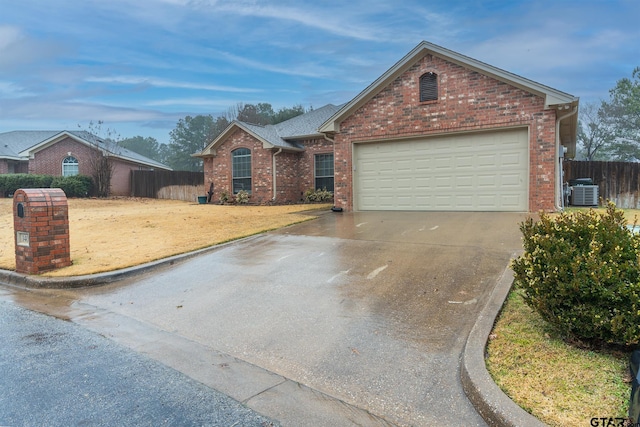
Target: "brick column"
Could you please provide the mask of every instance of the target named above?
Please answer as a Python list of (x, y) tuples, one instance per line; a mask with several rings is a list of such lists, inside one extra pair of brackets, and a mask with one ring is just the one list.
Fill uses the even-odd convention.
[(28, 274), (36, 274), (71, 265), (69, 237), (68, 209), (66, 194), (60, 189), (20, 189), (15, 192), (13, 200), (14, 228), (14, 233), (16, 260), (16, 272)]

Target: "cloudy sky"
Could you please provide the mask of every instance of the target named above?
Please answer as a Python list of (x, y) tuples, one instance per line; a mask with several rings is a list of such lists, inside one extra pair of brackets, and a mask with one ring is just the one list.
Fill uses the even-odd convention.
[(605, 99), (618, 79), (631, 76), (632, 69), (640, 65), (640, 0), (334, 0), (277, 0), (0, 0), (0, 132), (15, 130), (54, 130), (87, 128), (90, 121), (105, 121), (103, 127), (116, 131), (121, 137), (150, 136), (165, 144), (177, 121), (187, 115), (208, 114), (218, 116), (239, 103), (271, 102), (275, 109), (301, 104), (306, 107), (346, 103), (412, 49), (423, 39), (581, 98), (581, 103)]

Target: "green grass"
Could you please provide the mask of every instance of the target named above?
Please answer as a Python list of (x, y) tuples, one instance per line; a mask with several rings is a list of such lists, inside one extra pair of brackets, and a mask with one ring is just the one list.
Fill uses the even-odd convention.
[(626, 417), (630, 392), (628, 361), (631, 352), (615, 351), (596, 351), (578, 348), (563, 341), (541, 317), (525, 304), (519, 290), (512, 290), (498, 318), (487, 347), (488, 354), (487, 367), (497, 385), (516, 403), (545, 423), (552, 426), (588, 426), (592, 417)]

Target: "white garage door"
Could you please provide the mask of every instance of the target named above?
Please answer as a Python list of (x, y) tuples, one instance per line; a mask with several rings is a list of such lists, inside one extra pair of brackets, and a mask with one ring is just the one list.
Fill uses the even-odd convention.
[(359, 210), (520, 211), (528, 211), (528, 137), (526, 129), (463, 134), (409, 141), (389, 141), (354, 145), (354, 196), (355, 208)]

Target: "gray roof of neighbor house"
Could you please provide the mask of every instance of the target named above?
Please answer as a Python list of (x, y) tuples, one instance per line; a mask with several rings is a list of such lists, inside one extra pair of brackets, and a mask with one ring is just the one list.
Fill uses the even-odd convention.
[(61, 132), (59, 131), (12, 131), (10, 132), (0, 133), (0, 158), (7, 158), (13, 160), (28, 160), (19, 154), (28, 148), (36, 145), (42, 141), (46, 140)]
[(28, 160), (30, 153), (49, 145), (59, 139), (69, 136), (77, 140), (82, 143), (91, 144), (109, 152), (113, 155), (122, 159), (149, 166), (163, 169), (170, 170), (168, 166), (140, 154), (117, 145), (112, 146), (97, 136), (86, 131), (12, 131), (10, 132), (0, 133), (0, 158), (15, 160)]
[(323, 137), (323, 134), (318, 131), (319, 127), (342, 107), (329, 104), (322, 107), (280, 123), (273, 125), (258, 125), (235, 120), (216, 138), (200, 153), (194, 156), (205, 156), (214, 154), (216, 144), (217, 145), (232, 133), (235, 128), (242, 129), (263, 142), (264, 148), (280, 148), (291, 151), (304, 151), (304, 147), (300, 143), (301, 140)]

